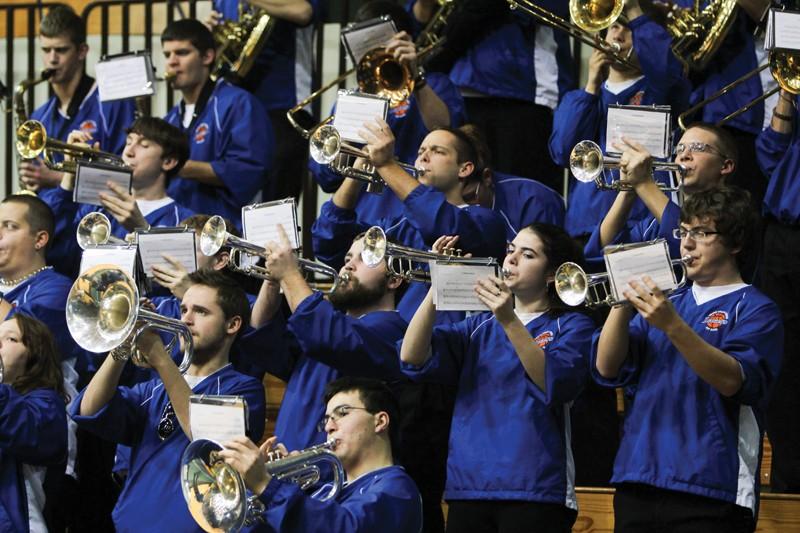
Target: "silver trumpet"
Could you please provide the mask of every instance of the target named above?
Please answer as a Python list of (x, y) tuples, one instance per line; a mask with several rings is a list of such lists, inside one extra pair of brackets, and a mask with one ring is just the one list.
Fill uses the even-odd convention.
[[(189, 444), (181, 459), (181, 488), (190, 513), (203, 530), (210, 532), (238, 531), (242, 528), (263, 520), (264, 506), (255, 494), (248, 497), (242, 476), (219, 456), (220, 445), (210, 440), (198, 439)], [(318, 482), (320, 474), (320, 464), (327, 463), (332, 466), (334, 478), (332, 487), (321, 501), (326, 501), (336, 496), (341, 489), (345, 480), (345, 474), (341, 463), (333, 452), (335, 444), (332, 440), (323, 444), (309, 448), (292, 455), (266, 463), (266, 469), (274, 477), (294, 483), (304, 490)]]
[[(214, 256), (223, 246), (231, 249), (230, 253), (229, 268), (249, 276), (261, 279), (271, 279), (269, 272), (266, 268), (251, 263), (248, 256), (267, 257), (269, 252), (265, 248), (235, 236), (228, 232), (224, 219), (216, 215), (208, 220), (201, 231), (200, 246), (202, 253), (207, 256)], [(324, 291), (329, 294), (335, 291), (341, 281), (337, 271), (329, 266), (320, 264), (303, 258), (298, 258), (298, 264), (303, 271), (319, 274), (332, 280), (331, 289)]]
[(111, 234), (111, 224), (108, 218), (102, 212), (91, 212), (84, 216), (80, 221), (76, 230), (76, 237), (79, 245), (83, 250), (108, 244), (129, 244), (123, 239), (117, 237)]
[(138, 337), (148, 328), (173, 333), (173, 338), (167, 347), (169, 353), (180, 336), (184, 341), (183, 358), (179, 368), (182, 373), (191, 365), (193, 351), (193, 339), (188, 327), (180, 321), (165, 317), (139, 306), (139, 292), (135, 283), (124, 271), (113, 265), (98, 265), (83, 273), (74, 283), (68, 295), (66, 307), (66, 320), (69, 331), (77, 344), (88, 351), (96, 353), (110, 352), (117, 361), (131, 358), (146, 363), (135, 348)]
[(461, 257), (461, 250), (448, 249), (444, 254), (429, 251), (425, 251), (391, 243), (388, 240), (383, 229), (378, 226), (373, 226), (365, 232), (361, 257), (363, 262), (372, 268), (376, 267), (385, 259), (390, 273), (410, 281), (418, 281), (427, 283), (431, 281), (430, 273), (422, 268), (415, 268), (414, 263), (421, 263), (425, 264), (436, 261), (469, 265), (475, 265), (498, 266), (496, 258), (469, 258)]

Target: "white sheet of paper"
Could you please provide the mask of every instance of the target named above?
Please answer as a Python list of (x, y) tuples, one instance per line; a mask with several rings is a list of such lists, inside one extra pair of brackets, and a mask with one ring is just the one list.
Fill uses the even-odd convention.
[(190, 400), (190, 426), (193, 439), (207, 439), (222, 444), (231, 440), (236, 437), (246, 436), (246, 408), (244, 398), (218, 397), (203, 395), (191, 395)]
[(107, 264), (115, 265), (131, 277), (131, 279), (135, 279), (135, 270), (137, 251), (136, 246), (125, 247), (127, 246), (104, 245), (94, 248), (90, 248), (83, 251), (80, 266), (80, 274), (98, 265)]
[(139, 54), (119, 57), (96, 63), (95, 71), (100, 99), (104, 102), (154, 94), (152, 67), (148, 56)]
[(242, 223), (244, 231), (245, 240), (263, 247), (270, 241), (280, 242), (277, 226), (281, 224), (290, 241), (292, 248), (296, 249), (300, 247), (297, 229), (297, 222), (296, 208), (293, 197), (287, 201), (282, 200), (263, 204), (249, 208), (242, 208)]
[(385, 120), (388, 112), (388, 100), (371, 95), (355, 94), (342, 90), (338, 95), (333, 125), (339, 132), (343, 140), (359, 143), (364, 142), (357, 132), (364, 129), (364, 123), (372, 123), (377, 117)]
[(608, 106), (605, 152), (611, 154), (621, 153), (611, 143), (620, 144), (622, 136), (640, 143), (655, 157), (664, 158), (669, 156), (670, 111), (646, 106), (612, 106)]
[(440, 311), (467, 311), (488, 310), (487, 306), (481, 302), (475, 292), (474, 287), (479, 279), (484, 279), (497, 273), (496, 266), (455, 264), (455, 263), (438, 262), (431, 265), (432, 286), (435, 294), (435, 308)]
[(772, 43), (774, 48), (794, 50), (800, 50), (800, 13), (775, 10), (771, 10), (774, 14), (773, 29), (773, 34), (774, 42)]
[(110, 181), (119, 185), (128, 191), (130, 191), (132, 177), (132, 171), (121, 169), (115, 169), (84, 163), (79, 163), (77, 168), (75, 186), (73, 193), (73, 199), (75, 202), (101, 206), (99, 195), (100, 192), (111, 192), (106, 183)]
[(341, 35), (342, 41), (354, 64), (358, 64), (363, 55), (372, 50), (381, 47), (397, 33), (397, 29), (394, 22), (390, 19), (388, 20), (378, 20), (373, 24), (368, 25), (351, 30), (347, 29), (343, 30)]
[(173, 232), (165, 232), (161, 231), (152, 233), (141, 232), (137, 233), (139, 250), (143, 268), (148, 278), (152, 278), (152, 265), (168, 265), (163, 255), (167, 255), (176, 260), (190, 273), (197, 269), (195, 239), (195, 231), (183, 231), (181, 227)]
[(630, 288), (629, 281), (634, 280), (641, 281), (644, 275), (649, 276), (662, 291), (674, 289), (677, 285), (667, 246), (665, 241), (661, 240), (653, 243), (611, 253), (607, 253), (604, 255), (612, 293), (615, 299), (624, 300), (623, 291)]

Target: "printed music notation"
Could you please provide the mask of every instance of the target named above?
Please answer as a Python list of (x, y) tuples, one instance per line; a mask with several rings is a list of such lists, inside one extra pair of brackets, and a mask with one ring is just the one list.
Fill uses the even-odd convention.
[(474, 287), (479, 279), (485, 279), (493, 275), (497, 275), (497, 266), (471, 265), (455, 263), (435, 262), (430, 265), (433, 292), (433, 298), (436, 309), (442, 311), (478, 311), (488, 310), (487, 306), (482, 303), (475, 292)]
[(143, 269), (149, 279), (153, 277), (152, 272), (152, 265), (170, 265), (164, 258), (165, 254), (180, 263), (187, 272), (194, 272), (197, 268), (195, 237), (195, 231), (187, 231), (183, 228), (175, 228), (170, 231), (165, 228), (158, 228), (159, 231), (145, 232), (137, 232), (139, 251)]

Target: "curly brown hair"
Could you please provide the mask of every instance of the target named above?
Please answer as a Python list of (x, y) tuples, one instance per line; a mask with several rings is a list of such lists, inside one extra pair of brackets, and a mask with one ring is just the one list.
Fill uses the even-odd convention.
[(24, 314), (20, 313), (8, 320), (16, 320), (21, 334), (21, 340), (28, 352), (28, 358), (25, 365), (24, 373), (15, 379), (11, 385), (17, 392), (24, 394), (36, 389), (44, 388), (53, 389), (67, 401), (70, 400), (64, 389), (60, 353), (56, 345), (53, 335), (45, 324), (37, 319)]

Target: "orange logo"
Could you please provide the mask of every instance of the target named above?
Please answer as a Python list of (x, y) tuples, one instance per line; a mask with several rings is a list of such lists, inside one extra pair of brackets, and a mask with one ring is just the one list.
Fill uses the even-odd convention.
[(404, 117), (407, 113), (410, 105), (408, 100), (405, 100), (392, 109), (390, 109), (390, 113), (396, 118), (400, 118)]
[(79, 130), (83, 132), (93, 136), (97, 129), (97, 125), (95, 121), (91, 120), (84, 120), (79, 126)]
[(644, 91), (640, 90), (631, 97), (628, 102), (628, 105), (641, 105), (643, 100), (644, 95)]
[(716, 331), (722, 326), (728, 323), (728, 312), (719, 310), (710, 313), (703, 321), (707, 330), (710, 331)]
[(553, 340), (554, 336), (552, 331), (545, 331), (534, 338), (534, 342), (541, 348), (544, 349), (546, 345), (550, 343)]
[(202, 144), (204, 143), (209, 130), (209, 127), (207, 123), (203, 122), (196, 127), (194, 134), (194, 140), (195, 144)]

